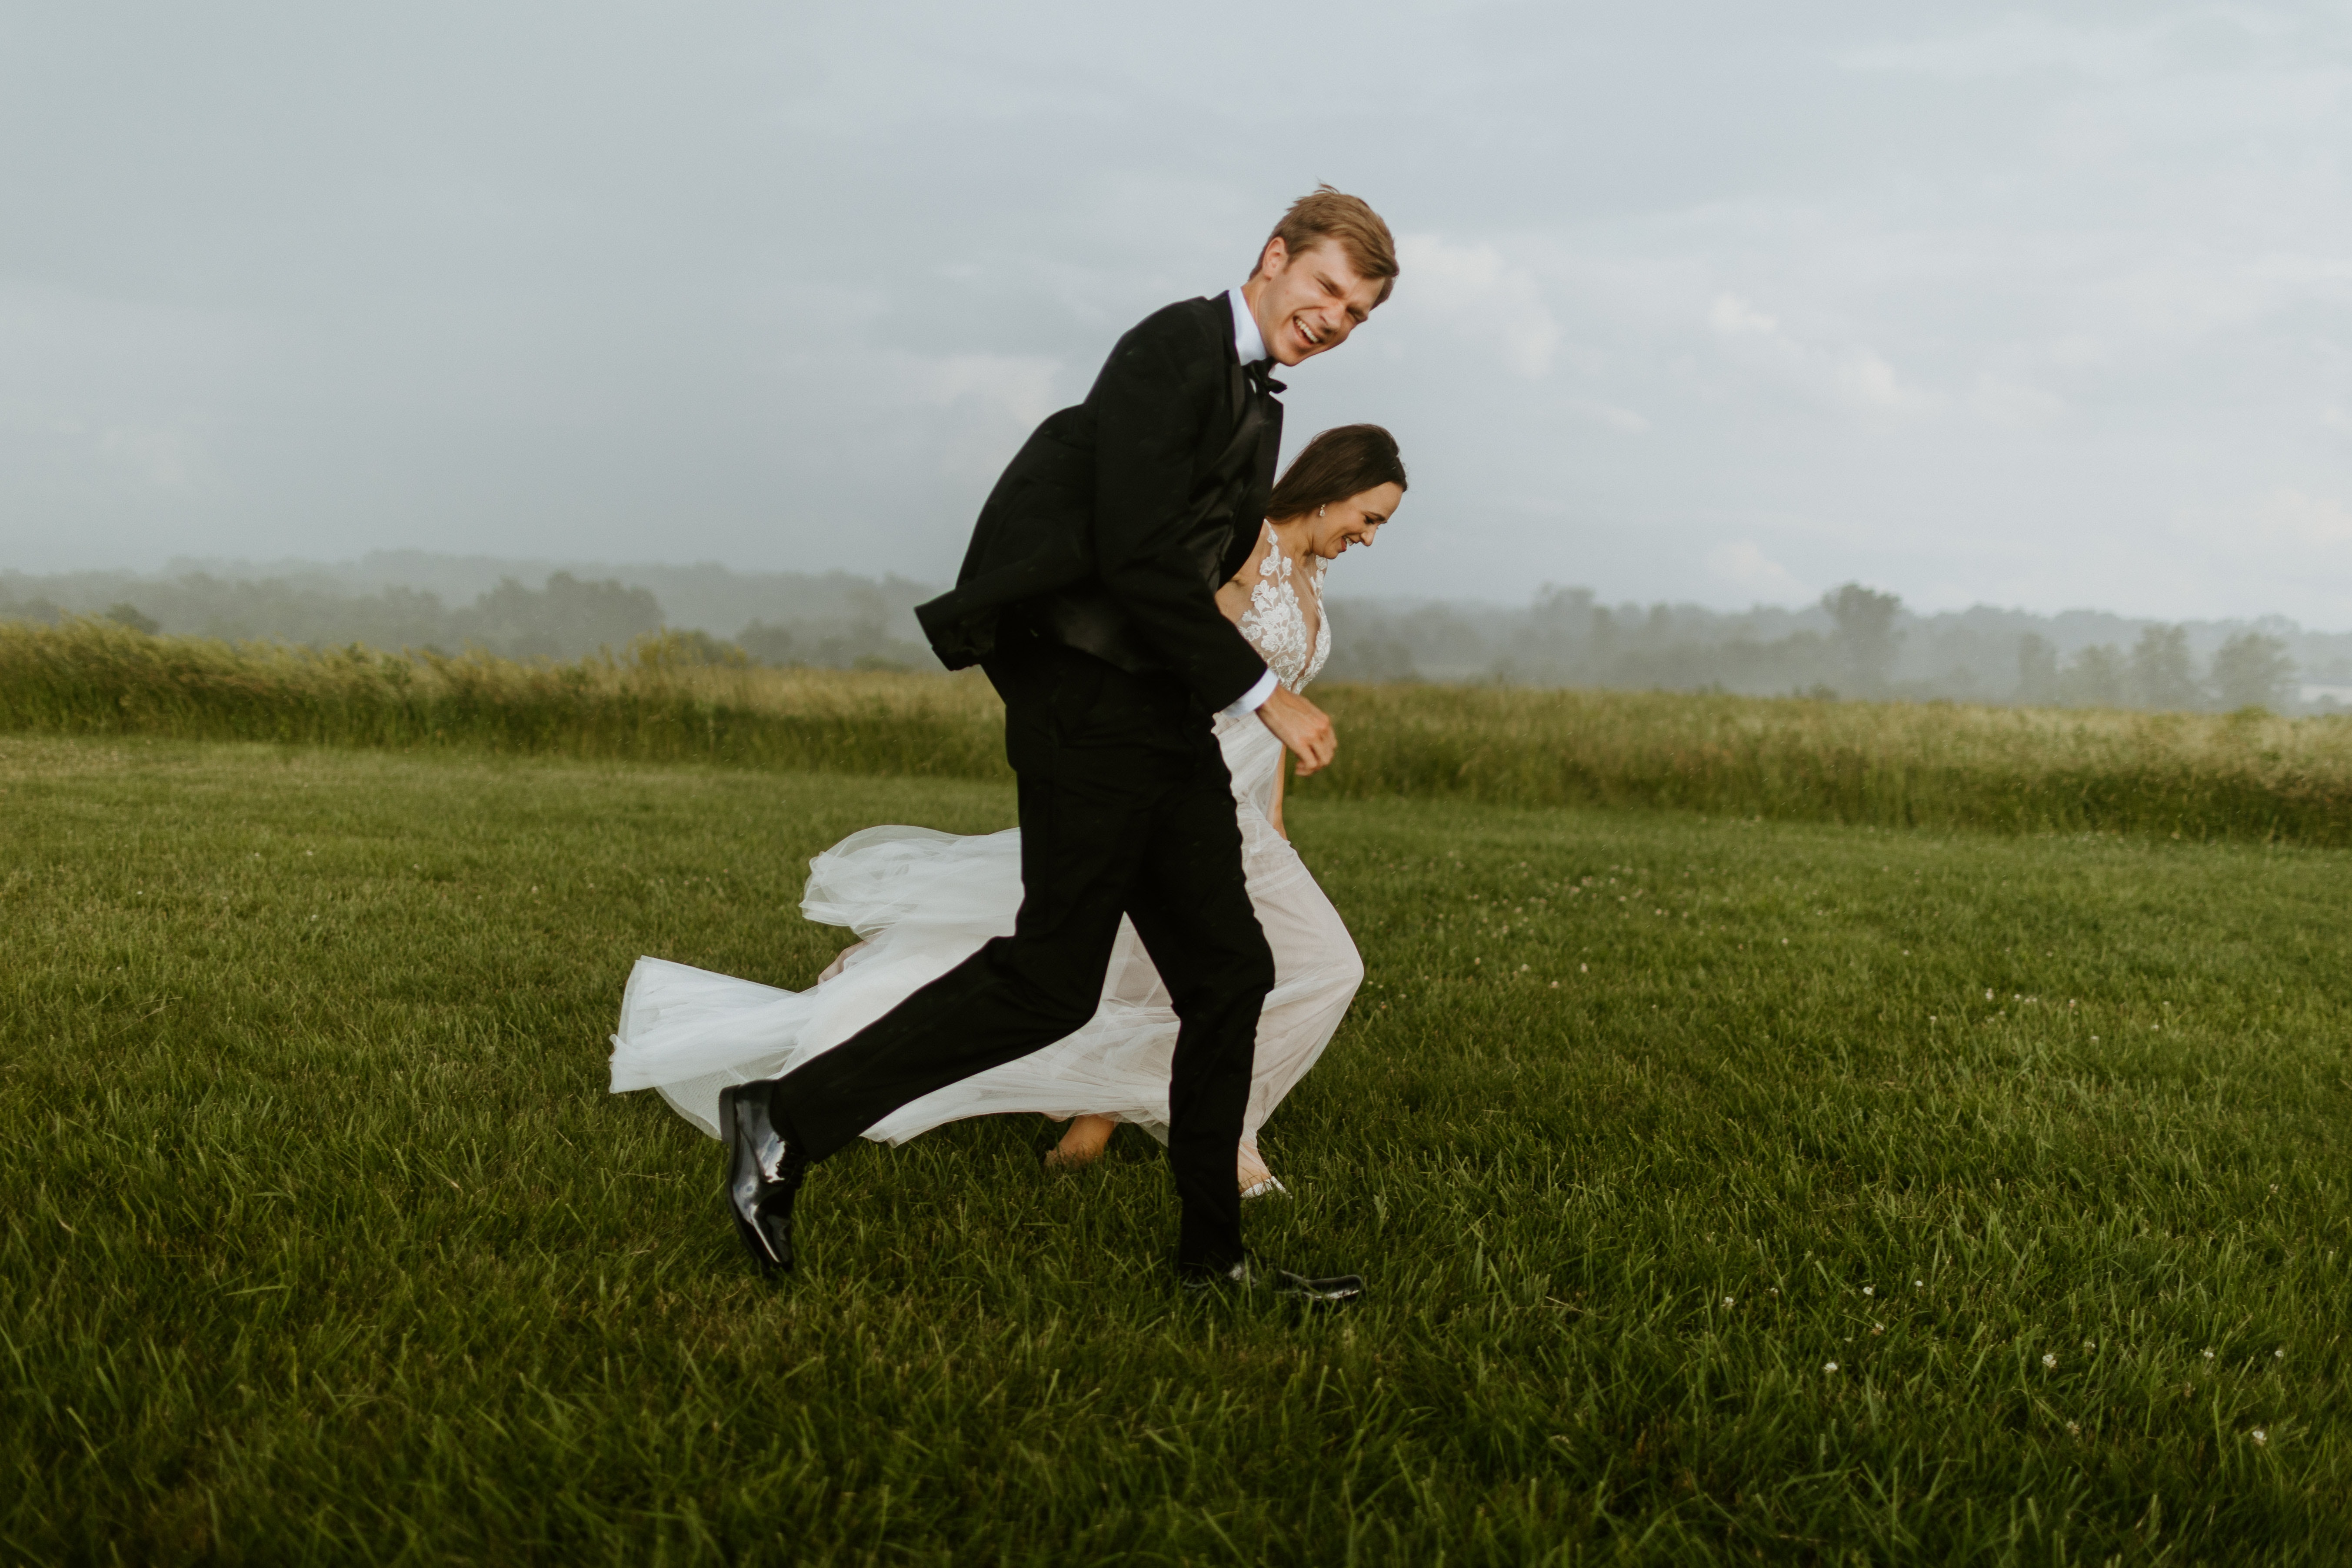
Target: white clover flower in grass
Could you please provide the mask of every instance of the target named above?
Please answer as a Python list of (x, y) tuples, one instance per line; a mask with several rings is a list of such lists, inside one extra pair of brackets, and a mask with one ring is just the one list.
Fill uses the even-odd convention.
[(1924, 1289), (1924, 1281), (1920, 1279), (1915, 1279), (1914, 1283), (1915, 1289)]
[(2215, 1353), (2211, 1349), (2208, 1348), (2202, 1352), (2202, 1357), (2204, 1360), (2210, 1361), (2214, 1359)]
[(1727, 1309), (1733, 1307), (1735, 1303), (1734, 1298), (1727, 1296), (1722, 1299), (1721, 1305)]
[(1862, 1293), (1866, 1297), (1870, 1297), (1874, 1296), (1874, 1286), (1867, 1285), (1862, 1289)]
[(2045, 1369), (2054, 1369), (2058, 1363), (2058, 1359), (2053, 1352), (2045, 1352), (2041, 1359)]
[(1834, 1361), (1824, 1363), (1824, 1373), (1834, 1373), (1840, 1370), (1839, 1363)]
[(2267, 1435), (2265, 1430), (2262, 1428), (2256, 1428), (2252, 1431), (2251, 1436), (2252, 1442), (2259, 1447), (2264, 1447), (2267, 1443)]
[(2283, 1346), (2274, 1350), (2274, 1359), (2283, 1359), (2285, 1352)]

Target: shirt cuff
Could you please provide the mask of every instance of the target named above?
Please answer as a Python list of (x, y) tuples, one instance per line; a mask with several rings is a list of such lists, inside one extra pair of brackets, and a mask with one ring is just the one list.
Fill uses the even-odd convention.
[(1271, 696), (1278, 683), (1276, 674), (1269, 668), (1249, 689), (1223, 710), (1222, 716), (1238, 719), (1255, 713)]

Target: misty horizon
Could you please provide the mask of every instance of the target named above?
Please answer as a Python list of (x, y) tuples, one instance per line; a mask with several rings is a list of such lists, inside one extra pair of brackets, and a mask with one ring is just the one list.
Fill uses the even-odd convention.
[(429, 4), (390, 12), (45, 8), (11, 16), (0, 94), (0, 564), (34, 574), (207, 558), (350, 560), (396, 547), (549, 561), (709, 560), (734, 569), (947, 578), (987, 488), (1039, 416), (1079, 397), (1120, 331), (1162, 303), (1237, 283), (1282, 205), (1322, 179), (1368, 197), (1398, 232), (1403, 269), (1394, 298), (1346, 348), (1288, 374), (1288, 450), (1322, 426), (1370, 418), (1398, 433), (1413, 489), (1353, 583), (1363, 595), (1505, 600), (1497, 583), (1593, 583), (1631, 602), (1802, 605), (1847, 580), (1880, 585), (1919, 611), (2108, 605), (2150, 617), (2352, 626), (2351, 16), (2260, 1), (2222, 12), (2182, 3), (1988, 14), (1947, 1), (1895, 13), (1843, 0), (1788, 14), (1706, 1), (1622, 13), (1369, 5), (1321, 21), (1314, 80), (1269, 88), (1234, 68), (1234, 41), (1318, 14), (1210, 0), (1180, 15), (1064, 5), (639, 9), (519, 2), (494, 16)]
[[(1543, 584), (1521, 605), (1414, 595), (1349, 595), (1335, 578), (1328, 603), (1333, 638), (1327, 679), (1357, 682), (1436, 681), (1608, 687), (2072, 707), (2248, 708), (2326, 715), (2352, 710), (2352, 634), (2309, 630), (2284, 618), (2168, 622), (2080, 608), (2050, 616), (1980, 605), (1959, 611), (1920, 611), (1854, 582), (1809, 605), (1722, 612), (1686, 603), (1604, 602), (1590, 589)], [(36, 576), (0, 569), (0, 622), (86, 616), (173, 635), (448, 654), (472, 649), (516, 659), (569, 659), (654, 647), (665, 660), (937, 670), (913, 608), (941, 586), (896, 575), (733, 572), (722, 566), (536, 561), (402, 551), (342, 563), (183, 561), (152, 576), (116, 571)]]
[[(0, 561), (0, 581), (112, 572), (160, 583), (199, 573), (241, 581), (324, 576), (341, 583), (431, 588), (447, 597), (478, 594), (509, 576), (533, 584), (558, 572), (586, 579), (614, 578), (631, 583), (651, 574), (719, 574), (740, 578), (801, 577), (901, 583), (920, 595), (944, 592), (952, 579), (951, 570), (929, 576), (908, 572), (848, 568), (802, 571), (747, 569), (717, 560), (611, 559), (552, 556), (527, 557), (393, 547), (338, 559), (289, 556), (266, 560), (223, 556), (173, 556), (156, 567), (85, 567), (36, 574)], [(1343, 578), (1334, 578), (1333, 597), (1402, 605), (1494, 605), (1521, 608), (1552, 593), (1567, 590), (1590, 592), (1599, 603), (1618, 606), (1690, 608), (1723, 616), (1804, 616), (1820, 608), (1820, 594), (1794, 602), (1760, 599), (1731, 606), (1698, 598), (1652, 598), (1610, 594), (1593, 584), (1541, 582), (1517, 597), (1404, 592), (1349, 593)], [(2120, 624), (2288, 629), (2324, 637), (2352, 636), (2352, 615), (2340, 626), (2310, 625), (2278, 612), (2206, 617), (2167, 617), (2118, 605), (2073, 604), (2048, 609), (1982, 602), (1933, 610), (1905, 601), (1905, 614), (1923, 617), (1984, 613), (2055, 620), (2090, 616)], [(1887, 592), (1896, 590), (1850, 576), (1841, 580)]]

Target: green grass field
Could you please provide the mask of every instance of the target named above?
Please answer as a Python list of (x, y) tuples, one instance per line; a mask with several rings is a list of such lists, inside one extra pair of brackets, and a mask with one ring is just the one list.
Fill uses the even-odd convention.
[(1371, 980), (1328, 1056), (1267, 1128), (1265, 1149), (1297, 1196), (1250, 1210), (1253, 1245), (1297, 1266), (1365, 1271), (1371, 1298), (1331, 1317), (1179, 1303), (1164, 1267), (1175, 1216), (1163, 1167), (1143, 1149), (1076, 1178), (1039, 1173), (1036, 1123), (964, 1123), (896, 1151), (862, 1145), (820, 1171), (803, 1202), (803, 1270), (780, 1289), (754, 1279), (718, 1207), (719, 1152), (649, 1095), (606, 1096), (604, 1037), (639, 952), (800, 986), (845, 938), (798, 917), (805, 858), (852, 828), (894, 819), (975, 831), (1011, 822), (1005, 784), (155, 740), (0, 737), (0, 1554), (39, 1563), (2341, 1563), (2352, 1548), (2352, 1416), (2342, 1335), (2352, 1300), (2346, 850), (1915, 831), (1422, 800), (1299, 799), (1293, 830), (1363, 946)]
[[(2147, 837), (2352, 847), (2352, 718), (2055, 710), (1739, 697), (1685, 692), (1411, 685), (1316, 687), (1343, 736), (1336, 763), (1303, 784), (1302, 795), (1347, 799), (1446, 799), (1528, 807), (1649, 806), (1769, 820), (2012, 832), (2121, 832)], [(0, 732), (368, 746), (413, 752), (467, 750), (504, 755), (1005, 782), (1001, 704), (979, 670), (946, 675), (696, 665), (675, 637), (644, 638), (625, 651), (562, 665), (244, 644), (147, 635), (99, 621), (51, 626), (0, 623)]]

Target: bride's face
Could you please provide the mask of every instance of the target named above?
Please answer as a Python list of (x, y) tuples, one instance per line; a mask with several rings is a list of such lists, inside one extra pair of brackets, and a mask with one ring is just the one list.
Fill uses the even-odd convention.
[(1328, 561), (1336, 559), (1352, 545), (1371, 546), (1381, 527), (1393, 515), (1404, 494), (1401, 487), (1391, 481), (1327, 506), (1301, 520), (1306, 537), (1307, 552)]

